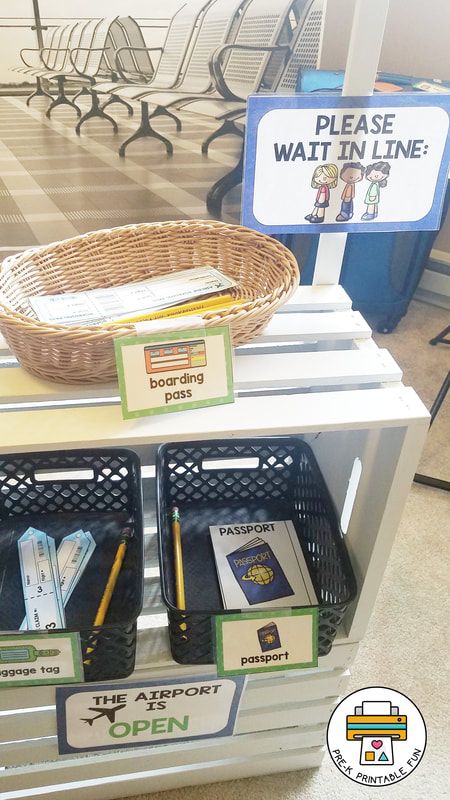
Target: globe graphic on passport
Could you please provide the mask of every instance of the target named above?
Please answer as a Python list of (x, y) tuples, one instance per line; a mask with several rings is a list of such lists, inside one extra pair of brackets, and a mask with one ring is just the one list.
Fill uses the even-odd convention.
[(254, 565), (248, 569), (245, 575), (241, 576), (243, 581), (251, 581), (259, 585), (267, 585), (271, 583), (274, 578), (274, 574), (273, 570), (269, 567), (262, 565)]

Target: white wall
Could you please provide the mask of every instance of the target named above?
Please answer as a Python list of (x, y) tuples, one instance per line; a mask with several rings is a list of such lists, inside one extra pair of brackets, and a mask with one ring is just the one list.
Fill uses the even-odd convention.
[[(450, 80), (450, 0), (391, 0), (381, 56), (380, 69), (384, 71)], [(344, 68), (353, 11), (356, 0), (328, 0), (322, 66), (329, 69), (339, 69)], [(369, 4), (378, 0), (364, 0)]]

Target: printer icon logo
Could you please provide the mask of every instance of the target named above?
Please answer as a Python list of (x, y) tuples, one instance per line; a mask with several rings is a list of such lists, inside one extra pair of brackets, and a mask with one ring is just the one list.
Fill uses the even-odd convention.
[(382, 786), (396, 783), (408, 776), (416, 767), (422, 758), (426, 745), (426, 730), (423, 718), (419, 710), (409, 698), (397, 691), (381, 687), (369, 687), (353, 693), (347, 697), (337, 706), (330, 719), (327, 732), (327, 742), (330, 755), (334, 763), (340, 771), (355, 782), (368, 786)]

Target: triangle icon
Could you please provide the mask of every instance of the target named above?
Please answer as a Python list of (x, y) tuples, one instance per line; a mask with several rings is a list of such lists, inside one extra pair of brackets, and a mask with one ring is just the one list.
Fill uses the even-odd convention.
[(384, 752), (380, 755), (379, 760), (381, 762), (389, 761), (387, 756)]

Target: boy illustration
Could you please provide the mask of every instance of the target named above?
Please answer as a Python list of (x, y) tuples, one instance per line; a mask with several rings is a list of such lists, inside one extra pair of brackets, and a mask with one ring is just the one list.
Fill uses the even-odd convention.
[(353, 216), (353, 202), (355, 195), (355, 184), (363, 179), (365, 169), (361, 163), (357, 162), (349, 162), (344, 164), (340, 172), (340, 178), (345, 184), (341, 197), (341, 206), (340, 213), (336, 216), (336, 221), (349, 221)]

